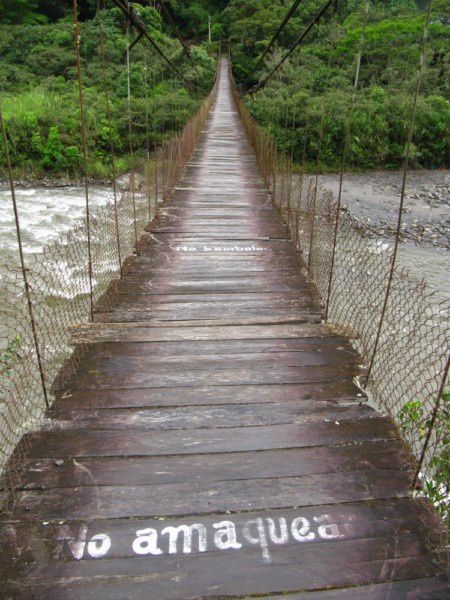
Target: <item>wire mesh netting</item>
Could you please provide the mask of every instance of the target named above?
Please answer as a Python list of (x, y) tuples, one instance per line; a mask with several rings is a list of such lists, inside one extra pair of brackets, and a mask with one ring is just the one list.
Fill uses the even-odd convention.
[[(46, 411), (46, 393), (51, 404), (63, 383), (76, 367), (85, 350), (82, 345), (74, 352), (69, 345), (69, 329), (71, 325), (90, 322), (91, 316), (91, 290), (95, 314), (113, 309), (115, 304), (115, 283), (126, 268), (126, 258), (139, 250), (138, 242), (147, 225), (157, 214), (159, 204), (168, 199), (190, 156), (203, 127), (215, 92), (215, 87), (201, 105), (196, 115), (189, 120), (180, 133), (174, 135), (159, 148), (140, 173), (131, 173), (128, 186), (121, 192), (112, 193), (110, 202), (92, 212), (89, 217), (92, 275), (90, 279), (87, 225), (87, 219), (78, 221), (69, 232), (45, 247), (41, 253), (26, 256), (26, 268), (36, 328), (36, 341), (33, 335), (28, 302), (21, 269), (11, 265), (2, 266), (3, 283), (0, 294), (1, 324), (0, 337), (0, 471), (4, 490), (11, 492), (2, 496), (4, 506), (14, 500), (14, 490), (20, 480), (20, 471), (26, 457), (26, 437), (19, 443), (24, 434), (38, 427), (44, 418)], [(37, 350), (40, 356), (42, 368), (40, 371)]]
[[(332, 193), (321, 188), (318, 176), (294, 175), (290, 159), (277, 151), (274, 141), (260, 128), (235, 90), (235, 101), (248, 135), (255, 149), (262, 175), (299, 251), (313, 293), (323, 308), (329, 325), (350, 338), (361, 358), (362, 365), (358, 380), (378, 409), (393, 417), (411, 460), (413, 493), (423, 498), (443, 516), (448, 528), (450, 489), (450, 395), (447, 386), (450, 327), (450, 308), (447, 302), (440, 300), (425, 282), (414, 279), (407, 270), (394, 267), (391, 286), (384, 313), (383, 309), (392, 263), (392, 247), (385, 239), (368, 237), (350, 213), (338, 210), (337, 202)], [(440, 546), (449, 555), (447, 536)]]

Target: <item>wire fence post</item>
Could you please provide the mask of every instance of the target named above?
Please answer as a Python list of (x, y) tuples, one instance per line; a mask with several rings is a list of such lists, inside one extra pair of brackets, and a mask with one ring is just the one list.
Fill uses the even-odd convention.
[(10, 189), (13, 207), (18, 246), (19, 257), (20, 261), (25, 293), (33, 340), (44, 399), (47, 410), (50, 406), (42, 357), (38, 336), (30, 285), (28, 278), (28, 271), (25, 264), (19, 215), (16, 196), (8, 143), (2, 109), (0, 108), (0, 125), (1, 129)]
[(343, 181), (351, 132), (353, 121), (353, 117), (359, 80), (362, 55), (365, 41), (365, 33), (370, 7), (370, 0), (367, 0), (365, 6), (364, 17), (356, 60), (355, 69), (354, 88), (350, 103), (350, 108), (346, 122), (344, 138), (344, 142), (341, 159), (337, 204), (336, 203), (335, 221), (333, 234), (332, 253), (327, 293), (324, 320), (328, 322), (330, 302), (332, 290), (336, 253), (336, 250), (342, 201)]
[(105, 107), (108, 125), (109, 134), (110, 156), (112, 176), (113, 199), (116, 237), (117, 252), (118, 264), (121, 277), (123, 273), (122, 258), (122, 253), (120, 235), (119, 215), (118, 210), (117, 177), (116, 163), (115, 158), (115, 149), (111, 111), (108, 86), (106, 75), (106, 64), (104, 46), (104, 34), (103, 21), (101, 13), (103, 7), (99, 1), (98, 5), (99, 21), (99, 44), (101, 64), (103, 79), (103, 83), (105, 102)]
[(132, 200), (133, 213), (134, 229), (135, 245), (137, 249), (138, 240), (137, 221), (136, 196), (135, 189), (135, 166), (134, 153), (133, 136), (132, 119), (131, 96), (131, 84), (130, 61), (130, 50), (129, 46), (130, 36), (130, 23), (128, 23), (126, 33), (127, 42), (126, 59), (127, 83), (127, 105), (128, 127), (129, 146), (130, 158), (130, 175), (129, 179), (131, 196)]
[(411, 150), (418, 99), (425, 60), (425, 55), (431, 11), (432, 0), (428, 0), (427, 8), (421, 46), (419, 63), (408, 128), (407, 141), (406, 141), (401, 190), (395, 239), (389, 275), (379, 322), (367, 373), (364, 387), (366, 388), (369, 383), (378, 349), (387, 309), (393, 280), (395, 271), (397, 255), (400, 239), (403, 213)]
[(438, 392), (434, 406), (431, 418), (429, 422), (426, 437), (423, 445), (418, 463), (412, 485), (412, 490), (416, 487), (429, 445), (441, 403), (445, 387), (449, 372), (450, 362), (450, 355), (449, 355), (445, 366), (443, 372), (442, 380)]
[(79, 98), (80, 118), (82, 142), (82, 156), (85, 196), (86, 218), (87, 248), (88, 252), (88, 271), (89, 285), (90, 307), (90, 312), (91, 322), (94, 318), (93, 274), (91, 238), (90, 217), (90, 206), (87, 159), (87, 139), (86, 120), (82, 79), (80, 51), (79, 34), (78, 9), (78, 4), (77, 0), (73, 0), (74, 45), (75, 51)]

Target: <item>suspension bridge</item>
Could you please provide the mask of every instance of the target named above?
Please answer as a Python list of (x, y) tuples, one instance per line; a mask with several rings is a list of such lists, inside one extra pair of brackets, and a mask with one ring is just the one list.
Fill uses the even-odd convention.
[[(293, 170), (293, 156), (286, 156), (252, 118), (233, 81), (230, 56), (219, 55), (214, 87), (181, 132), (171, 134), (148, 160), (140, 179), (134, 169), (129, 52), (142, 37), (188, 85), (127, 2), (115, 2), (139, 33), (127, 50), (129, 140), (132, 163), (128, 190), (121, 194), (113, 177), (113, 202), (95, 213), (90, 206), (86, 123), (76, 4), (74, 19), (87, 216), (73, 231), (32, 260), (24, 251), (5, 123), (1, 122), (17, 231), (20, 267), (6, 271), (4, 306), (13, 307), (0, 334), (9, 342), (0, 359), (1, 538), (0, 589), (6, 600), (88, 600), (238, 598), (309, 600), (441, 600), (448, 597), (446, 527), (442, 517), (448, 469), (447, 398), (449, 311), (427, 288), (395, 267), (428, 22), (425, 26), (419, 71), (408, 135), (395, 245), (390, 253), (366, 238), (341, 210), (342, 183), (351, 129), (351, 109), (343, 146), (338, 199), (320, 187), (320, 156), (325, 110), (322, 116), (315, 174), (306, 176), (304, 160), (298, 178)], [(260, 85), (259, 90), (282, 65), (334, 2), (330, 0)], [(276, 32), (261, 61), (301, 2), (295, 2)], [(363, 25), (356, 64), (355, 104), (364, 38)], [(180, 38), (185, 56), (196, 65), (187, 44)], [(111, 114), (105, 87), (110, 134)]]
[(245, 597), (330, 598), (444, 598), (447, 588), (426, 545), (439, 528), (433, 515), (409, 495), (412, 469), (392, 420), (369, 407), (353, 380), (360, 360), (347, 340), (322, 323), (320, 311), (299, 268), (299, 257), (260, 176), (254, 152), (246, 136), (233, 101), (227, 59), (222, 59), (213, 103), (205, 128), (167, 207), (141, 238), (139, 255), (132, 258), (117, 287), (115, 309), (98, 314), (94, 323), (72, 327), (73, 344), (87, 344), (87, 351), (56, 400), (40, 431), (28, 434), (21, 443), (29, 447), (23, 481), (11, 513), (2, 521), (4, 598), (88, 599)]

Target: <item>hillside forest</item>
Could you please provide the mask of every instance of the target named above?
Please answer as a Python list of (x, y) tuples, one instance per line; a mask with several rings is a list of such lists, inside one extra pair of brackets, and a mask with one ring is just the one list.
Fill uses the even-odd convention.
[[(190, 117), (212, 85), (218, 52), (231, 52), (234, 77), (255, 119), (274, 137), (281, 151), (292, 153), (297, 164), (305, 154), (307, 167), (312, 167), (320, 138), (323, 170), (339, 169), (343, 136), (353, 96), (352, 131), (347, 162), (352, 170), (395, 169), (402, 164), (413, 90), (416, 80), (427, 0), (371, 0), (366, 16), (366, 0), (338, 0), (335, 10), (328, 10), (301, 45), (261, 90), (255, 90), (320, 9), (325, 0), (303, 0), (270, 51), (260, 60), (276, 29), (291, 6), (293, 0), (185, 0), (143, 1), (132, 3), (149, 32), (182, 74), (176, 74), (144, 39), (131, 48), (129, 70), (125, 50), (137, 35), (111, 0), (79, 0), (81, 69), (87, 112), (90, 177), (100, 179), (110, 177), (110, 141), (105, 89), (111, 104), (114, 146), (118, 156), (118, 170), (125, 172), (129, 166), (128, 109), (131, 115), (135, 149), (141, 160)], [(44, 175), (78, 177), (81, 167), (79, 109), (73, 34), (72, 0), (0, 0), (0, 98), (15, 175), (24, 178), (38, 178)], [(425, 65), (417, 107), (412, 163), (413, 167), (440, 168), (450, 166), (450, 37), (450, 6), (447, 0), (433, 0)], [(358, 87), (354, 95), (355, 63), (364, 26)], [(187, 57), (175, 31), (187, 42), (194, 65)]]

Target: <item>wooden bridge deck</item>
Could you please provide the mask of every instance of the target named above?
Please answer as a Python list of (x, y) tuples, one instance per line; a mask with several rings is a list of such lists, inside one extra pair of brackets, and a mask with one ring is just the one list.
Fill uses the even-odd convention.
[(87, 356), (50, 413), (42, 431), (28, 436), (30, 449), (25, 481), (12, 515), (2, 522), (4, 598), (60, 600), (175, 600), (201, 598), (259, 597), (313, 600), (445, 599), (447, 587), (438, 577), (427, 548), (431, 522), (427, 511), (407, 496), (411, 475), (393, 424), (363, 404), (361, 394), (352, 382), (359, 362), (348, 342), (324, 327), (298, 266), (298, 257), (258, 175), (255, 159), (233, 105), (226, 68), (222, 68), (218, 95), (200, 143), (173, 198), (145, 238), (145, 247), (119, 285), (118, 307), (93, 332), (91, 326), (77, 333), (92, 343)]

